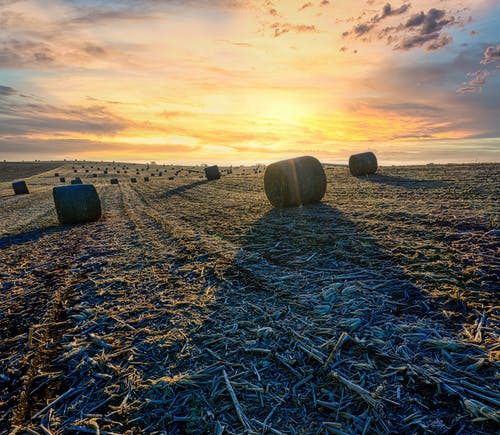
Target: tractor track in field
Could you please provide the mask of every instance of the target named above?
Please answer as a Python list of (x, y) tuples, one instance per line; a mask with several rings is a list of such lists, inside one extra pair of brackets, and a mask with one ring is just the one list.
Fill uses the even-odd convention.
[[(42, 262), (40, 268), (33, 269), (41, 283), (33, 300), (27, 295), (26, 302), (35, 309), (27, 310), (31, 315), (19, 325), (17, 315), (12, 318), (11, 322), (15, 331), (11, 330), (9, 336), (22, 336), (27, 350), (22, 363), (22, 374), (18, 379), (21, 383), (13, 390), (10, 402), (15, 401), (15, 405), (10, 404), (9, 423), (13, 433), (24, 430), (25, 425), (31, 423), (41, 415), (41, 411), (56, 397), (60, 397), (64, 392), (63, 367), (54, 362), (61, 351), (61, 338), (68, 333), (71, 325), (67, 315), (79, 295), (74, 289), (85, 279), (85, 274), (80, 268), (79, 258), (92, 239), (93, 234), (85, 224), (74, 227), (64, 227), (65, 236), (61, 239), (57, 233), (45, 237), (45, 243), (53, 248), (51, 254), (55, 258), (46, 263)], [(108, 193), (107, 189), (99, 189), (104, 202), (107, 201)], [(25, 252), (31, 250), (29, 245), (21, 247)], [(40, 258), (30, 258), (30, 262), (36, 262)], [(35, 272), (42, 267), (44, 272)], [(53, 244), (48, 240), (56, 238)], [(8, 422), (0, 422), (0, 426)]]

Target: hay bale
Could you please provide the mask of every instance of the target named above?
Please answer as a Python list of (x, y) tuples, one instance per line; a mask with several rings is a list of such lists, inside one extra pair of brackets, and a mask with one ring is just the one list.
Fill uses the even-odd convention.
[(53, 197), (59, 221), (62, 224), (73, 224), (86, 222), (97, 221), (101, 216), (101, 206), (99, 197), (94, 186), (86, 184), (71, 186), (58, 186), (53, 188)]
[(221, 176), (220, 173), (219, 169), (217, 165), (213, 165), (205, 168), (205, 175), (208, 181), (220, 179)]
[(77, 173), (78, 172), (77, 169), (74, 169), (74, 173)]
[(71, 180), (71, 182), (70, 182), (72, 185), (83, 184), (81, 179), (78, 177), (74, 178), (76, 179)]
[(110, 180), (111, 184), (117, 184), (119, 183), (118, 179), (114, 178)]
[(167, 178), (169, 179), (167, 180), (173, 180), (176, 178), (172, 176), (171, 176)]
[(61, 177), (60, 176), (59, 181), (64, 183), (66, 181), (65, 177)]
[(324, 195), (326, 190), (326, 176), (321, 164), (316, 158), (309, 156), (305, 156), (297, 158), (276, 162), (268, 166), (264, 175), (264, 187), (267, 198), (273, 206), (278, 208), (298, 206), (312, 203), (320, 201)]
[(15, 195), (28, 194), (30, 193), (27, 185), (25, 181), (23, 180), (21, 181), (13, 182), (12, 185)]
[(377, 170), (378, 165), (376, 157), (373, 152), (367, 152), (358, 154), (351, 155), (349, 159), (349, 167), (350, 171), (353, 176), (360, 176), (374, 174)]
[(59, 177), (59, 173), (55, 173), (54, 175), (55, 177)]
[(97, 178), (97, 174), (93, 173), (95, 174), (92, 174), (93, 179), (94, 178)]
[(144, 181), (147, 182), (149, 182), (149, 177), (145, 176), (147, 177), (144, 177)]
[(104, 174), (108, 174), (108, 170), (107, 169), (103, 171)]
[(134, 177), (131, 178), (131, 183), (137, 183), (137, 179)]
[(89, 169), (86, 169), (85, 172), (88, 173), (89, 173)]

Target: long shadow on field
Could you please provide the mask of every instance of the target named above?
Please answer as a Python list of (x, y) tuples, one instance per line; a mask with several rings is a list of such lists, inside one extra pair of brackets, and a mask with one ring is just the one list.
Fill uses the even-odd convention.
[(183, 185), (168, 191), (164, 192), (160, 197), (165, 199), (170, 197), (173, 196), (181, 194), (186, 191), (194, 188), (200, 185), (201, 185), (205, 184), (209, 182), (209, 180), (201, 180), (189, 184)]
[(434, 180), (421, 180), (408, 178), (404, 177), (379, 174), (375, 174), (364, 177), (356, 177), (362, 180), (366, 180), (370, 182), (375, 183), (390, 185), (401, 187), (408, 189), (433, 189), (446, 187), (448, 183), (442, 181)]
[[(395, 298), (408, 301), (424, 299), (420, 289), (413, 285), (403, 271), (394, 264), (391, 257), (380, 247), (374, 239), (337, 209), (322, 203), (304, 207), (285, 209), (274, 209), (268, 212), (253, 225), (243, 242), (243, 249), (248, 252), (255, 252), (269, 264), (278, 266), (282, 269), (299, 272), (306, 271), (322, 273), (331, 279), (338, 275), (359, 275), (364, 274), (373, 278), (385, 279), (388, 283), (383, 288)], [(401, 305), (401, 312), (416, 308), (410, 302), (407, 306)]]
[(41, 228), (30, 231), (27, 232), (0, 237), (0, 249), (5, 249), (11, 246), (16, 245), (21, 245), (26, 243), (35, 242), (41, 238), (46, 235), (62, 232), (68, 229), (68, 226), (53, 226), (51, 227)]
[[(440, 323), (446, 328), (453, 329), (461, 325), (454, 324), (435, 306), (432, 299), (423, 289), (412, 282), (414, 278), (403, 270), (397, 259), (359, 225), (348, 218), (339, 210), (326, 204), (318, 204), (305, 207), (269, 211), (255, 222), (242, 241), (242, 250), (235, 260), (235, 274), (243, 267), (247, 272), (240, 271), (240, 279), (260, 290), (254, 304), (260, 305), (259, 299), (272, 298), (271, 288), (275, 287), (277, 304), (274, 308), (277, 313), (287, 312), (287, 304), (293, 301), (305, 310), (302, 314), (303, 324), (296, 322), (291, 328), (296, 327), (298, 333), (312, 339), (317, 331), (313, 327), (307, 326), (310, 322), (332, 331), (351, 330), (353, 321), (359, 322), (354, 326), (354, 331), (381, 328), (392, 320), (401, 319), (401, 331), (418, 331), (420, 337), (411, 343), (405, 343), (416, 358), (423, 357), (440, 359), (439, 349), (418, 349), (419, 342), (432, 337), (425, 325), (431, 319)], [(429, 422), (438, 416), (451, 433), (458, 429), (455, 408), (457, 398), (452, 395), (441, 394), (437, 385), (424, 382), (420, 376), (408, 377), (394, 383), (404, 387), (405, 413), (400, 409), (390, 416), (394, 429), (401, 430), (398, 419), (413, 412), (423, 413)], [(374, 361), (374, 367), (382, 371), (390, 358), (391, 351), (384, 355), (377, 346), (396, 349), (406, 339), (395, 334), (380, 341), (367, 342), (363, 351)], [(338, 304), (338, 291), (348, 300), (347, 305)], [(410, 401), (416, 396), (424, 405), (413, 406)], [(379, 292), (388, 295), (387, 303), (377, 298)], [(333, 314), (327, 318), (324, 311), (315, 311), (324, 307)], [(362, 411), (354, 405), (348, 410), (355, 414)], [(294, 312), (284, 315), (283, 323), (293, 316)], [(348, 370), (348, 364), (339, 365), (339, 371)], [(356, 376), (356, 370), (349, 375)]]

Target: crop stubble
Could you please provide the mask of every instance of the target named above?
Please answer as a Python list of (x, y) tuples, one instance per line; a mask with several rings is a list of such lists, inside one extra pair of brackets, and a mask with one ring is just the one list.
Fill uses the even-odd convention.
[[(111, 187), (104, 178), (95, 182), (102, 197), (104, 216), (100, 222), (76, 227), (57, 227), (47, 192), (54, 181), (42, 176), (32, 181), (40, 193), (15, 200), (2, 191), (1, 202), (9, 206), (0, 241), (3, 286), (0, 325), (2, 342), (1, 427), (35, 431), (99, 433), (180, 432), (332, 433), (447, 432), (488, 433), (498, 429), (500, 396), (498, 385), (498, 266), (498, 165), (384, 168), (382, 175), (357, 179), (348, 176), (346, 168), (327, 169), (329, 185), (323, 204), (298, 209), (272, 210), (264, 197), (261, 174), (233, 175), (210, 183), (188, 176)], [(27, 209), (30, 205), (36, 208), (30, 219)]]

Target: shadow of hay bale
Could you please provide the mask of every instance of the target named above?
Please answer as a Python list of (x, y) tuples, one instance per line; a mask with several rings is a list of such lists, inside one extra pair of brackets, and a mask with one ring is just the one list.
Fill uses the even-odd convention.
[[(284, 271), (303, 273), (322, 273), (330, 281), (338, 276), (355, 275), (381, 279), (385, 284), (378, 290), (388, 293), (393, 300), (403, 303), (395, 309), (403, 312), (424, 314), (429, 309), (418, 302), (425, 299), (425, 293), (411, 282), (403, 270), (396, 265), (391, 255), (385, 252), (373, 237), (369, 235), (337, 209), (324, 203), (320, 203), (297, 208), (279, 209), (272, 209), (255, 222), (242, 241), (243, 258), (237, 258), (235, 263), (238, 267), (248, 261), (248, 257), (259, 258), (255, 266), (276, 267)], [(306, 291), (314, 291), (314, 284)]]
[(356, 177), (361, 180), (365, 180), (369, 182), (382, 184), (396, 186), (411, 190), (416, 189), (435, 189), (447, 187), (449, 185), (447, 182), (435, 180), (421, 180), (408, 178), (397, 176), (392, 176), (380, 174), (375, 174), (367, 176), (362, 176)]
[(200, 185), (206, 184), (211, 180), (203, 180), (201, 181), (197, 181), (189, 184), (183, 185), (165, 192), (159, 197), (164, 198), (168, 198), (172, 196), (179, 195), (186, 191), (194, 188)]

